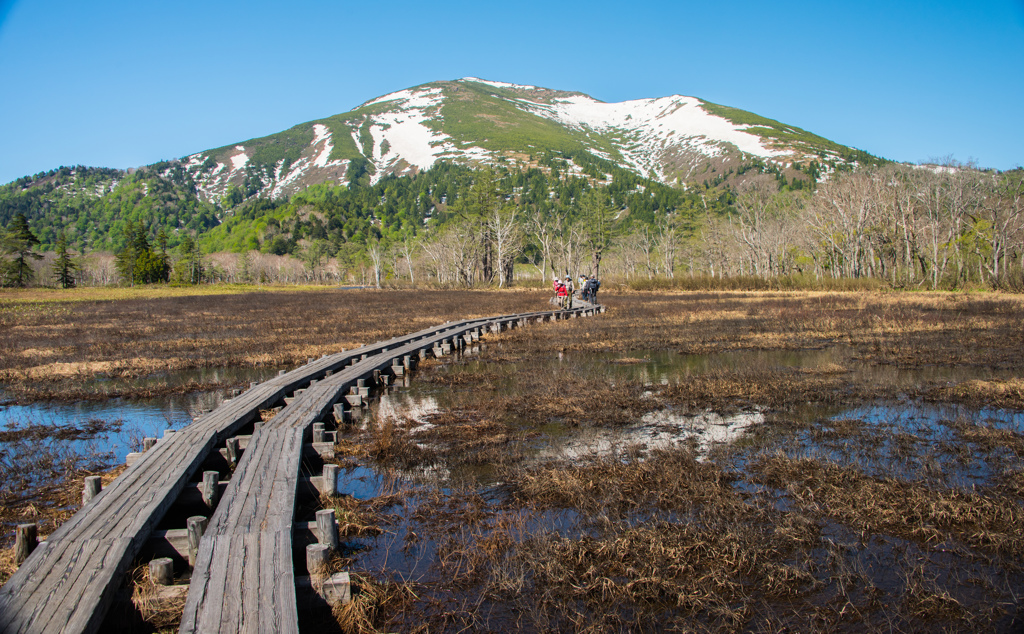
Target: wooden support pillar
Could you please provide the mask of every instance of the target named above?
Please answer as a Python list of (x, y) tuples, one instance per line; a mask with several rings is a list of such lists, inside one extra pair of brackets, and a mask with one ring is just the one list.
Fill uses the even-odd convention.
[(163, 433), (163, 438), (168, 438), (174, 434), (176, 432), (172, 429), (165, 429)]
[(202, 500), (207, 507), (212, 510), (217, 504), (220, 492), (219, 487), (220, 475), (218, 471), (204, 471), (201, 488)]
[(325, 427), (323, 423), (314, 423), (313, 426), (312, 433), (313, 443), (320, 443), (324, 442)]
[(402, 359), (402, 364), (405, 370), (410, 370), (412, 367), (412, 359), (411, 355), (404, 355)]
[(322, 495), (333, 496), (337, 494), (337, 483), (339, 470), (339, 466), (334, 464), (325, 464), (322, 471), (321, 490)]
[(100, 493), (102, 486), (102, 480), (100, 476), (89, 476), (85, 478), (82, 496), (82, 504), (83, 506), (87, 504)]
[(315, 588), (323, 584), (327, 577), (328, 564), (331, 552), (330, 548), (323, 544), (309, 544), (306, 548), (306, 563), (308, 572), (314, 587)]
[(152, 437), (148, 437), (143, 439), (143, 452), (148, 451), (154, 447), (157, 442), (157, 439)]
[(168, 586), (173, 584), (174, 577), (173, 570), (173, 559), (165, 557), (151, 560), (148, 565), (151, 581), (156, 585)]
[(333, 407), (333, 414), (337, 425), (341, 425), (345, 423), (347, 419), (345, 410), (342, 404), (336, 403)]
[(236, 437), (231, 437), (226, 440), (226, 447), (229, 461), (233, 466), (238, 464), (238, 461), (240, 456), (239, 439)]
[(193, 567), (195, 566), (200, 541), (208, 525), (209, 519), (203, 516), (192, 516), (187, 519), (187, 526), (189, 565)]
[(19, 565), (23, 563), (31, 553), (35, 550), (38, 545), (38, 528), (36, 523), (29, 524), (19, 524), (16, 528), (15, 552), (14, 556), (15, 564)]
[(316, 512), (317, 536), (319, 542), (324, 545), (328, 546), (332, 551), (337, 549), (339, 545), (339, 538), (337, 525), (335, 519), (335, 513), (334, 509), (324, 509)]

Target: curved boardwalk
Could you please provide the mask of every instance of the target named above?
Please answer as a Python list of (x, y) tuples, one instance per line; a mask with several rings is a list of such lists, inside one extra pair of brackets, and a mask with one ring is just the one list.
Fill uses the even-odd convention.
[(289, 394), (296, 394), (272, 420), (256, 428), (212, 516), (199, 546), (181, 627), (181, 632), (298, 632), (292, 537), (293, 520), (303, 448), (313, 423), (330, 418), (333, 407), (360, 379), (391, 371), (392, 364), (423, 350), (439, 350), (442, 342), (528, 322), (589, 315), (599, 309), (589, 306), (571, 311), (544, 312), (459, 321), (316, 360), (254, 387), (179, 431), (167, 435), (42, 544), (0, 590), (0, 632), (94, 632), (99, 629), (127, 571), (165, 515), (221, 444)]

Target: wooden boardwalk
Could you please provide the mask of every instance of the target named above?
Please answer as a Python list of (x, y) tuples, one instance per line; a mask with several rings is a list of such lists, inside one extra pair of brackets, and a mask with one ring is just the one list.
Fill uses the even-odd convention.
[(360, 380), (388, 373), (407, 356), (418, 358), (421, 350), (435, 354), (483, 332), (540, 321), (594, 314), (600, 307), (585, 307), (570, 311), (551, 311), (454, 322), (320, 359), (254, 387), (179, 431), (168, 434), (36, 549), (0, 591), (0, 632), (98, 632), (130, 565), (139, 557), (172, 504), (195, 489), (194, 478), (222, 444), (258, 418), (260, 410), (272, 407), (291, 393), (294, 397), (273, 419), (255, 429), (211, 517), (198, 547), (180, 632), (298, 632), (293, 551), (294, 514), (303, 450), (314, 422), (331, 419), (335, 406)]

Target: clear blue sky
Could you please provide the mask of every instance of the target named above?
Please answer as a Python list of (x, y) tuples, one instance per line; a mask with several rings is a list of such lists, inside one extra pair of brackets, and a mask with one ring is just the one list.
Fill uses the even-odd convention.
[(293, 1), (0, 0), (0, 183), (61, 165), (138, 166), (280, 131), (298, 123), (343, 112), (382, 94), (431, 81), (470, 76), (584, 92), (607, 102), (682, 93), (755, 112), (890, 159), (914, 162), (950, 155), (959, 160), (976, 159), (981, 166), (1008, 169), (1024, 164), (1024, 0), (807, 2), (603, 1), (438, 2)]

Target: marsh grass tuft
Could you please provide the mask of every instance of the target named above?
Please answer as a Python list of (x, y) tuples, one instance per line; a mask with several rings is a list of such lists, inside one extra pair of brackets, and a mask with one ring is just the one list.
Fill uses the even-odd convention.
[(333, 607), (334, 616), (344, 632), (356, 634), (373, 633), (385, 630), (384, 625), (395, 613), (400, 611), (407, 604), (417, 598), (410, 584), (396, 582), (388, 580), (379, 580), (370, 575), (360, 574), (352, 574), (351, 578), (354, 589), (351, 602)]
[(142, 565), (133, 569), (129, 575), (132, 590), (131, 600), (141, 619), (158, 631), (176, 631), (180, 623), (184, 606), (186, 602), (186, 593), (180, 592), (169, 596), (161, 592), (162, 587), (155, 584), (151, 579), (149, 575), (148, 565)]

